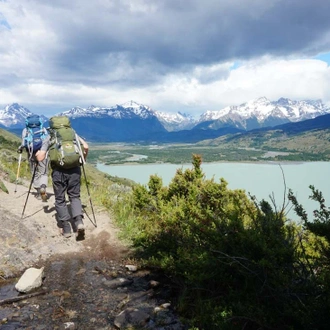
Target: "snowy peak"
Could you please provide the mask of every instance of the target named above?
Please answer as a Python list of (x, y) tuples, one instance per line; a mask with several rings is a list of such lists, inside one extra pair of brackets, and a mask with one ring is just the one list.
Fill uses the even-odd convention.
[(147, 119), (155, 116), (163, 126), (169, 131), (175, 131), (192, 128), (196, 122), (193, 117), (187, 114), (178, 113), (174, 114), (163, 112), (153, 110), (151, 107), (141, 104), (132, 100), (121, 104), (109, 107), (101, 107), (92, 105), (85, 109), (80, 107), (75, 107), (67, 111), (61, 113), (60, 115), (66, 115), (73, 118), (86, 117), (110, 117), (118, 119), (129, 119), (136, 118)]
[[(6, 105), (4, 109), (0, 109), (0, 124), (4, 126), (5, 127), (17, 128), (21, 128), (25, 127), (25, 121), (27, 116), (34, 115), (31, 111), (17, 103), (14, 103), (10, 105)], [(43, 116), (40, 117), (46, 122), (47, 118)]]
[(178, 112), (174, 114), (165, 112), (155, 111), (156, 115), (158, 119), (168, 131), (177, 131), (186, 129), (190, 129), (196, 124), (196, 120), (190, 115), (184, 113)]
[(84, 115), (86, 110), (78, 106), (77, 106), (75, 107), (74, 107), (69, 110), (62, 113), (64, 115), (66, 115), (72, 117), (78, 116), (79, 117), (80, 115)]
[(180, 123), (181, 122), (190, 121), (194, 120), (192, 116), (178, 112), (175, 114), (168, 113), (164, 112), (156, 111), (156, 114), (158, 118), (163, 120), (164, 121), (169, 123), (172, 122)]
[(96, 106), (92, 105), (85, 109), (80, 107), (75, 107), (67, 111), (61, 113), (58, 115), (65, 115), (73, 118), (84, 117), (112, 117), (118, 119), (122, 119), (126, 118), (127, 119), (137, 117), (144, 118), (155, 117), (155, 113), (150, 107), (143, 105), (137, 103), (133, 101), (130, 101), (123, 104), (107, 107)]
[(150, 108), (150, 107), (140, 104), (137, 103), (133, 101), (130, 101), (120, 105), (117, 105), (118, 107), (127, 110), (125, 111), (130, 111), (136, 115), (142, 118), (147, 118), (153, 116), (155, 116), (155, 111)]
[(143, 119), (152, 117), (156, 117), (162, 124), (175, 126), (185, 127), (186, 124), (192, 126), (195, 122), (192, 116), (187, 114), (183, 114), (179, 112), (175, 114), (157, 111), (154, 110), (150, 107), (136, 102), (131, 100), (122, 104), (118, 104), (114, 106), (108, 107), (104, 107), (96, 106), (92, 105), (85, 109), (80, 107), (75, 107), (67, 111), (60, 113), (60, 115), (66, 115), (73, 118), (82, 117), (93, 117), (108, 116), (119, 119), (122, 118), (139, 117)]
[[(226, 107), (217, 111), (207, 111), (200, 116), (199, 123), (215, 121), (219, 121), (225, 123), (232, 122), (236, 126), (247, 130), (260, 127), (270, 126), (274, 126), (280, 123), (291, 122), (295, 122), (314, 118), (318, 116), (330, 113), (330, 108), (328, 108), (319, 100), (309, 100), (295, 101), (285, 98), (281, 98), (277, 101), (269, 101), (266, 97), (262, 97), (255, 100), (252, 100), (237, 106)], [(254, 127), (249, 126), (249, 121), (254, 121)]]

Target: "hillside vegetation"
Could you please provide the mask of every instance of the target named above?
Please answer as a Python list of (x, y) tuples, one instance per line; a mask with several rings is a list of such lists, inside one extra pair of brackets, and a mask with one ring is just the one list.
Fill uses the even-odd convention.
[[(202, 156), (204, 162), (209, 162), (226, 161), (230, 162), (251, 161), (326, 161), (330, 160), (330, 130), (327, 129), (323, 130), (316, 130), (293, 134), (286, 133), (281, 130), (273, 130), (249, 132), (244, 134), (230, 135), (222, 136), (216, 139), (207, 140), (194, 144), (171, 144), (149, 145), (127, 144), (94, 144), (89, 155), (89, 161), (94, 164), (100, 162), (108, 165), (112, 164), (135, 163), (143, 164), (148, 163), (163, 163), (186, 164), (191, 162), (192, 154), (198, 154)], [(143, 155), (143, 157), (138, 157), (131, 161), (133, 155)]]
[(228, 189), (227, 182), (223, 180), (219, 183), (205, 179), (201, 167), (201, 158), (195, 154), (193, 158), (193, 168), (185, 170), (179, 169), (168, 186), (163, 186), (161, 178), (152, 175), (147, 186), (139, 185), (133, 189), (133, 195), (129, 195), (114, 207), (123, 232), (131, 239), (139, 257), (143, 260), (146, 265), (161, 269), (171, 278), (180, 295), (178, 306), (180, 313), (194, 329), (214, 330), (225, 329), (326, 329), (330, 305), (329, 276), (330, 251), (329, 246), (330, 209), (326, 207), (321, 193), (311, 187), (311, 196), (319, 207), (315, 212), (315, 220), (307, 219), (306, 214), (292, 192), (288, 191), (288, 197), (302, 221), (302, 225), (288, 222), (285, 216), (285, 209), (278, 210), (265, 201), (258, 201), (246, 195), (244, 191)]
[(279, 129), (272, 130), (262, 130), (229, 136), (218, 137), (217, 139), (204, 141), (197, 145), (210, 146), (221, 146), (226, 149), (232, 150), (237, 149), (253, 149), (267, 151), (280, 151), (290, 153), (287, 155), (281, 155), (276, 157), (276, 160), (307, 160), (321, 160), (325, 161), (330, 159), (330, 129), (314, 130), (295, 133), (289, 133)]

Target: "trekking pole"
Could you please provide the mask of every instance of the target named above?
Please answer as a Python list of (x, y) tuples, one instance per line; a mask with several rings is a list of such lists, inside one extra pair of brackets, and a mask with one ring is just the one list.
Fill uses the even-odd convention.
[(19, 157), (18, 166), (16, 180), (15, 188), (14, 193), (18, 192), (17, 191), (17, 187), (19, 176), (21, 161), (22, 157), (22, 153), (20, 153)]
[(97, 227), (96, 219), (94, 211), (92, 202), (91, 197), (88, 186), (87, 179), (85, 171), (84, 165), (82, 165), (84, 176), (86, 184), (87, 191), (89, 198), (90, 203), (93, 216), (94, 222), (94, 223), (92, 222), (95, 227)]
[(21, 217), (21, 219), (23, 218), (24, 214), (28, 199), (31, 189), (32, 185), (33, 182), (35, 177), (36, 171), (38, 164), (39, 163), (35, 163), (34, 166), (34, 168), (32, 177), (29, 188), (26, 199), (23, 209)]
[(82, 160), (82, 165), (84, 177), (86, 183), (86, 187), (90, 203), (93, 216), (94, 222), (94, 223), (91, 221), (94, 226), (97, 227), (96, 219), (92, 202), (91, 196), (89, 190), (88, 184), (87, 182), (87, 178), (85, 170), (84, 165), (86, 162), (84, 157), (83, 154), (81, 147), (80, 141), (78, 136), (76, 133), (76, 141), (78, 145), (78, 148), (80, 156)]

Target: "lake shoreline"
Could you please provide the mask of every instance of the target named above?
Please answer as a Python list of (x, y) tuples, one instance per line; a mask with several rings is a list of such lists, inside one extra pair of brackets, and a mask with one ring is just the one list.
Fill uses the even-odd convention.
[[(259, 164), (280, 165), (298, 165), (306, 163), (324, 163), (322, 162), (328, 163), (325, 161), (279, 161), (281, 162), (275, 161), (220, 161), (206, 162), (202, 161), (202, 167), (204, 163), (205, 164)], [(133, 161), (128, 161), (121, 163), (112, 164), (107, 164), (104, 162), (98, 161), (95, 165), (101, 164), (105, 166), (123, 166), (132, 165), (136, 166), (143, 165), (160, 165), (164, 164), (182, 166), (188, 166), (193, 164), (191, 163), (182, 163), (160, 162), (155, 162), (145, 163), (147, 162), (142, 163)]]

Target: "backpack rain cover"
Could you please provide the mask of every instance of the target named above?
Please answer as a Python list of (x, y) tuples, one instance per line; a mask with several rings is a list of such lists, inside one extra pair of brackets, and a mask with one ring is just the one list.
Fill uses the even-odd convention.
[(43, 123), (39, 116), (37, 115), (31, 115), (26, 118), (26, 134), (24, 138), (24, 146), (29, 154), (32, 155), (36, 153), (41, 148), (43, 140), (47, 134), (47, 132), (45, 128), (43, 128)]

